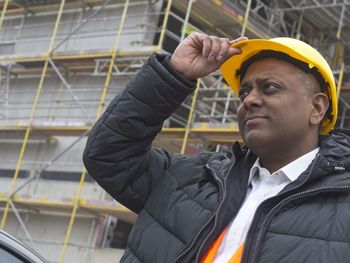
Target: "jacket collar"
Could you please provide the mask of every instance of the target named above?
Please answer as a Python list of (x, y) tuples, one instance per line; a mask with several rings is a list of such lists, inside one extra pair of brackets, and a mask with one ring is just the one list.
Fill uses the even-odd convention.
[(343, 163), (345, 169), (350, 169), (350, 131), (346, 130), (335, 130), (331, 132), (331, 134), (326, 136), (320, 137), (319, 143), (320, 149), (320, 155), (327, 159), (331, 162), (338, 163)]
[[(335, 129), (328, 136), (320, 136), (319, 141), (319, 146), (320, 150), (315, 159), (299, 179), (304, 181), (305, 180), (312, 181), (326, 176), (331, 174), (340, 173), (346, 171), (350, 171), (350, 130), (339, 130)], [(258, 157), (244, 145), (240, 145), (237, 141), (232, 145), (233, 161), (245, 160), (245, 164), (251, 168)]]

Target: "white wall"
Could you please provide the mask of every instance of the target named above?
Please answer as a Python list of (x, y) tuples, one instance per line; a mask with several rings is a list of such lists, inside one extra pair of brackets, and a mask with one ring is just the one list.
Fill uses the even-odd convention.
[[(59, 44), (65, 37), (76, 29), (79, 25), (84, 24), (75, 34), (55, 51), (62, 52), (71, 52), (83, 50), (95, 50), (106, 51), (114, 46), (117, 31), (120, 25), (123, 9), (123, 5), (117, 4), (105, 8), (92, 18), (88, 20), (92, 13), (101, 7), (100, 6), (90, 10), (78, 9), (73, 12), (65, 9), (62, 15), (60, 26), (58, 30), (55, 45)], [(0, 43), (14, 43), (14, 53), (26, 55), (31, 54), (39, 54), (43, 52), (47, 52), (57, 13), (53, 12), (43, 13), (34, 14), (24, 18), (20, 15), (13, 17), (5, 15), (4, 28), (0, 33)], [(149, 7), (146, 1), (137, 5), (134, 0), (130, 2), (124, 26), (126, 32), (121, 36), (120, 48), (135, 48), (139, 46), (151, 46), (155, 32), (154, 28), (157, 23), (158, 18), (158, 14), (154, 13), (159, 8), (159, 3), (155, 6)], [(0, 55), (10, 55), (2, 53), (5, 51), (0, 49)], [(21, 26), (23, 18), (24, 20), (23, 26)]]

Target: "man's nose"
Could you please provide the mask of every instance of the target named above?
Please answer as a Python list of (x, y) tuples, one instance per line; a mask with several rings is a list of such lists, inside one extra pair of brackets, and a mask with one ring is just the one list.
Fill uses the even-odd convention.
[(243, 103), (246, 108), (257, 107), (262, 105), (262, 94), (256, 89), (252, 89), (246, 97), (244, 98)]

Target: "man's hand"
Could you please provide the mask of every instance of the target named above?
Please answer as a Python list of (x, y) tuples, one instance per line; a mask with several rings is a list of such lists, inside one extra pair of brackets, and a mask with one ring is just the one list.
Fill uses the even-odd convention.
[(227, 38), (219, 38), (214, 36), (210, 36), (202, 33), (194, 32), (179, 44), (171, 58), (170, 63), (172, 67), (186, 78), (192, 80), (205, 76), (215, 71), (230, 57), (236, 54), (240, 54), (241, 50), (238, 48), (230, 48), (231, 44), (239, 41), (246, 40), (246, 37), (240, 37), (232, 41)]

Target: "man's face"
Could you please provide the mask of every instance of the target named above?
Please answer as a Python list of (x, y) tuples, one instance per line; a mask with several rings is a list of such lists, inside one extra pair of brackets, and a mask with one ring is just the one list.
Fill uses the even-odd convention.
[(264, 152), (272, 152), (268, 149), (287, 149), (293, 144), (297, 144), (305, 141), (306, 136), (310, 136), (310, 132), (314, 133), (310, 124), (310, 116), (312, 109), (312, 98), (314, 83), (313, 77), (305, 73), (295, 66), (287, 62), (273, 58), (265, 58), (250, 65), (241, 83), (239, 92), (241, 103), (238, 109), (237, 117), (241, 135), (247, 146), (258, 155)]

